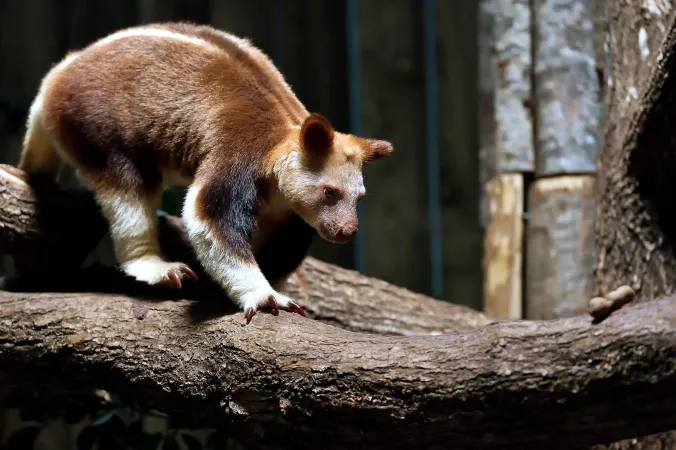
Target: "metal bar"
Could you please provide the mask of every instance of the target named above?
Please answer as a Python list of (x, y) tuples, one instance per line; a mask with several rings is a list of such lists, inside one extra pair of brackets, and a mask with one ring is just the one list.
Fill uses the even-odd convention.
[(430, 254), (431, 290), (434, 297), (440, 298), (442, 294), (442, 277), (443, 271), (441, 225), (441, 209), (439, 189), (438, 128), (437, 99), (437, 71), (435, 29), (435, 0), (423, 0), (423, 17), (425, 84), (425, 114), (428, 192), (428, 212), (430, 239)]
[[(359, 46), (358, 35), (358, 15), (357, 0), (346, 0), (346, 9), (345, 14), (348, 81), (348, 93), (349, 125), (350, 133), (357, 135), (361, 134), (361, 118), (360, 114), (361, 98), (361, 91), (358, 60), (359, 54), (358, 50)], [(364, 265), (364, 256), (363, 233), (358, 233), (355, 239), (354, 246), (354, 268), (358, 271), (363, 271)], [(361, 225), (363, 218), (362, 209), (358, 204), (357, 209), (358, 217)]]

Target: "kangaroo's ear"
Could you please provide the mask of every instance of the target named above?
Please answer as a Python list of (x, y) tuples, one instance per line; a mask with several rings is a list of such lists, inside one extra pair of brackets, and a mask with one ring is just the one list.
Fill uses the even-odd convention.
[(311, 113), (305, 120), (302, 125), (300, 133), (300, 143), (302, 150), (311, 154), (324, 154), (329, 152), (333, 144), (334, 134), (334, 130), (328, 119), (317, 113)]
[(365, 139), (364, 152), (364, 164), (374, 161), (382, 159), (390, 155), (393, 151), (393, 145), (388, 141), (376, 139)]

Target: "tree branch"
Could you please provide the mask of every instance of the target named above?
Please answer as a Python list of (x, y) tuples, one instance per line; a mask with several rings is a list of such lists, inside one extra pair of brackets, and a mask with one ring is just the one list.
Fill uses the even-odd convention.
[(421, 337), (379, 336), (352, 332), (283, 312), (277, 317), (262, 313), (247, 327), (241, 315), (218, 317), (203, 312), (198, 301), (140, 301), (125, 296), (80, 294), (24, 294), (0, 292), (0, 369), (11, 383), (33, 383), (66, 386), (96, 386), (210, 428), (229, 426), (240, 440), (261, 445), (282, 444), (303, 448), (346, 448), (351, 447), (406, 448), (442, 445), (463, 448), (573, 448), (672, 428), (676, 406), (671, 395), (676, 387), (676, 297), (628, 307), (595, 326), (588, 317), (536, 322), (528, 321), (495, 323), (467, 333)]

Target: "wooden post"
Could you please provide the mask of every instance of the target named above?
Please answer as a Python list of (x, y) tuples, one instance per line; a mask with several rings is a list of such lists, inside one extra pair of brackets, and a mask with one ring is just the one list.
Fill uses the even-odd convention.
[(492, 57), (493, 35), (495, 16), (495, 2), (491, 0), (481, 0), (479, 9), (478, 65), (478, 122), (479, 134), (478, 138), (479, 150), (480, 205), (479, 213), (481, 226), (485, 229), (487, 225), (488, 215), (487, 191), (488, 184), (495, 174), (496, 166), (496, 140), (495, 87), (496, 81), (495, 68)]
[(443, 271), (443, 299), (478, 309), (482, 307), (481, 259), (483, 234), (478, 222), (480, 192), (483, 188), (476, 182), (479, 162), (476, 156), (476, 144), (477, 128), (476, 119), (478, 103), (476, 83), (477, 77), (477, 49), (469, 43), (478, 41), (477, 18), (479, 6), (476, 2), (460, 2), (437, 0), (436, 5), (436, 17), (438, 81), (439, 149), (440, 193)]
[(529, 0), (495, 0), (494, 5), (493, 60), (496, 85), (495, 95), (496, 133), (496, 152), (495, 159), (497, 172), (530, 172), (534, 169), (533, 129), (531, 113), (532, 98), (531, 79), (531, 12)]
[(526, 318), (535, 320), (560, 318), (585, 313), (592, 291), (594, 252), (594, 177), (589, 175), (570, 176), (537, 179), (528, 189), (528, 219), (526, 227), (527, 266), (526, 273)]
[(362, 129), (364, 135), (391, 140), (396, 156), (364, 168), (364, 177), (368, 194), (361, 204), (363, 213), (360, 232), (364, 237), (364, 270), (367, 275), (391, 281), (424, 294), (430, 292), (429, 238), (427, 213), (426, 156), (424, 149), (425, 130), (422, 47), (422, 20), (420, 0), (373, 0), (358, 2), (360, 58)]
[(537, 161), (536, 176), (547, 176), (570, 173), (596, 173), (596, 161), (599, 151), (599, 127), (600, 111), (599, 82), (596, 70), (596, 54), (594, 48), (595, 39), (590, 0), (534, 0), (535, 68), (535, 85), (537, 128), (536, 137)]
[(524, 189), (523, 176), (519, 174), (499, 174), (487, 186), (488, 220), (484, 243), (484, 311), (491, 316), (508, 319), (520, 319), (522, 315), (522, 273), (523, 209)]
[(526, 318), (531, 319), (550, 319), (583, 313), (592, 294), (594, 255), (594, 177), (599, 146), (600, 105), (591, 0), (535, 0), (533, 4), (535, 56), (534, 65), (535, 114), (536, 120), (535, 146), (536, 154), (535, 182), (528, 190), (528, 220), (526, 230)]
[(533, 172), (535, 164), (533, 140), (531, 69), (531, 10), (529, 0), (485, 0), (481, 3), (479, 57), (480, 73), (480, 176), (485, 189), (486, 200), (482, 202), (482, 217), (486, 222), (484, 245), (484, 308), (488, 313), (501, 317), (519, 319), (522, 315), (522, 295), (523, 273), (522, 244), (525, 176)]

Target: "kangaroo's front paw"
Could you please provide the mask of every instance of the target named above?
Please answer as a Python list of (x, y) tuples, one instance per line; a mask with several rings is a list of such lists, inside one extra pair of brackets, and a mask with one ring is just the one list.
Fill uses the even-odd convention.
[(138, 281), (144, 282), (153, 286), (167, 288), (182, 288), (182, 281), (189, 278), (197, 281), (197, 276), (193, 270), (184, 263), (176, 262), (168, 262), (161, 259), (152, 257), (154, 258), (143, 258), (128, 262), (122, 265), (122, 270), (128, 275), (135, 278)]
[(244, 310), (244, 316), (248, 325), (259, 308), (266, 306), (271, 308), (273, 315), (277, 316), (280, 309), (297, 313), (305, 317), (306, 315), (302, 308), (286, 296), (270, 290), (255, 291), (247, 294), (243, 300)]

